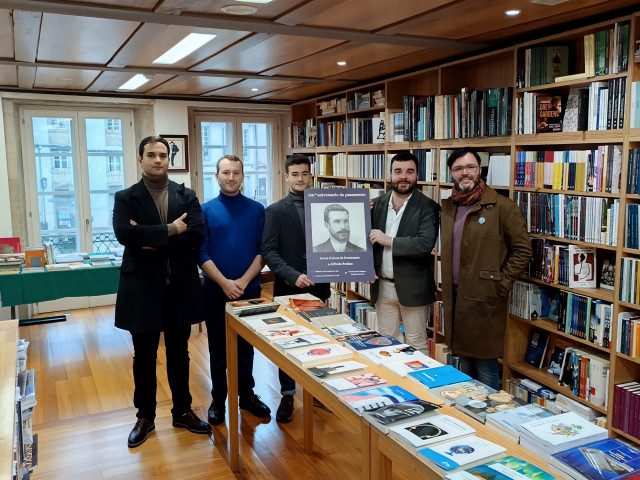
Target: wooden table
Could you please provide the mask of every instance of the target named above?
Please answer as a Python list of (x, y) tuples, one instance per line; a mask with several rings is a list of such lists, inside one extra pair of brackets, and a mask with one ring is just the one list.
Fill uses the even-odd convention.
[[(237, 366), (237, 337), (241, 336), (295, 380), (303, 389), (303, 407), (304, 451), (308, 454), (313, 453), (313, 397), (317, 398), (343, 420), (352, 431), (360, 431), (362, 455), (361, 464), (361, 479), (366, 480), (391, 480), (393, 464), (398, 465), (413, 478), (428, 479), (443, 479), (442, 474), (434, 468), (421, 461), (419, 457), (396, 440), (378, 430), (339, 400), (338, 396), (262, 337), (248, 327), (234, 315), (226, 312), (229, 421), (230, 465), (233, 472), (239, 472), (239, 436)], [(478, 436), (507, 448), (506, 454), (515, 456), (548, 471), (548, 466), (545, 461), (493, 430), (452, 407), (446, 405), (439, 408), (439, 413), (455, 417), (472, 426)], [(399, 385), (420, 398), (436, 403), (440, 401), (430, 396), (426, 388), (407, 378), (402, 378), (381, 365), (375, 365), (356, 354), (354, 360), (367, 364), (367, 370), (387, 379), (390, 385)], [(294, 313), (287, 311), (282, 312), (282, 308), (277, 312), (322, 334), (320, 330), (298, 318)]]
[(17, 320), (0, 321), (0, 406), (3, 412), (0, 416), (0, 479), (12, 479), (16, 402), (17, 343), (18, 335), (18, 324)]

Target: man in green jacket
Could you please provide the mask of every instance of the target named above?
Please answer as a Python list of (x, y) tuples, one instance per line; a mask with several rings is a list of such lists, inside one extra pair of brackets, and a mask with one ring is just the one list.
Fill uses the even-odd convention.
[(451, 198), (443, 200), (441, 214), (441, 252), (442, 294), (444, 305), (444, 320), (446, 341), (452, 353), (460, 357), (460, 370), (496, 390), (500, 390), (498, 359), (504, 354), (505, 331), (510, 291), (515, 280), (520, 276), (532, 257), (531, 244), (524, 219), (517, 205), (511, 200), (499, 194), (485, 184), (481, 177), (480, 158), (474, 151), (464, 148), (453, 152), (448, 160), (454, 186)]

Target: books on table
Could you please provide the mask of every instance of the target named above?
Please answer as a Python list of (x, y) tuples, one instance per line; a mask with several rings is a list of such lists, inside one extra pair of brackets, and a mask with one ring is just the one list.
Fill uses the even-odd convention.
[(320, 335), (307, 335), (305, 336), (299, 336), (292, 338), (284, 339), (273, 342), (274, 346), (283, 351), (298, 348), (327, 343), (329, 342), (329, 339), (324, 336)]
[(631, 478), (635, 479), (640, 478), (640, 450), (616, 439), (609, 438), (601, 441), (591, 443), (553, 454), (549, 460), (550, 467), (565, 477), (583, 480), (599, 480)]
[(440, 401), (444, 401), (446, 404), (453, 405), (457, 402), (466, 403), (471, 399), (482, 398), (491, 393), (496, 393), (497, 391), (477, 380), (471, 378), (471, 380), (445, 385), (438, 387), (430, 388), (429, 394), (435, 397)]
[(435, 414), (435, 410), (439, 408), (440, 405), (419, 399), (408, 401), (384, 406), (363, 412), (362, 416), (374, 426), (384, 433), (388, 433), (388, 429), (391, 427), (405, 424), (409, 422), (416, 421)]
[[(368, 331), (366, 332), (337, 335), (332, 337), (335, 341), (342, 344), (346, 346), (346, 342), (363, 342), (370, 339), (377, 338), (382, 336), (381, 334), (375, 331)], [(355, 322), (354, 325), (358, 325)]]
[(420, 370), (442, 366), (443, 364), (417, 350), (412, 356), (411, 360), (386, 362), (381, 365), (390, 370), (394, 373), (402, 377), (406, 377), (409, 372), (418, 371)]
[(373, 363), (378, 364), (378, 365), (393, 361), (407, 361), (415, 358), (416, 353), (420, 353), (414, 348), (406, 344), (401, 344), (365, 350), (357, 352), (362, 356)]
[(476, 436), (468, 436), (417, 450), (418, 457), (444, 474), (450, 471), (467, 469), (473, 466), (489, 462), (498, 458), (504, 454), (505, 448)]
[(351, 359), (354, 355), (352, 351), (338, 344), (330, 343), (321, 345), (289, 350), (286, 353), (294, 362), (303, 367), (315, 366), (320, 364)]
[(268, 328), (257, 331), (258, 335), (271, 342), (279, 340), (288, 339), (307, 335), (311, 335), (315, 333), (313, 330), (307, 327), (299, 325), (277, 328)]
[(297, 323), (281, 315), (272, 313), (265, 313), (267, 314), (254, 315), (239, 317), (242, 322), (251, 329), (256, 331), (264, 329), (268, 329), (288, 327), (295, 327)]
[(333, 391), (339, 394), (342, 394), (365, 390), (388, 384), (387, 380), (386, 380), (374, 373), (366, 372), (361, 374), (326, 380), (324, 384)]
[(275, 312), (279, 307), (278, 303), (272, 302), (265, 298), (254, 298), (256, 299), (235, 300), (237, 301), (227, 302), (226, 306), (226, 310), (240, 317), (245, 316), (255, 315)]
[(344, 362), (332, 363), (327, 365), (323, 365), (309, 368), (307, 371), (319, 380), (325, 380), (331, 378), (336, 378), (347, 374), (351, 374), (360, 370), (364, 370), (368, 365), (354, 361), (346, 361)]
[(528, 405), (525, 401), (517, 398), (505, 391), (498, 391), (500, 392), (490, 393), (483, 398), (469, 399), (466, 403), (458, 402), (455, 404), (455, 408), (485, 424), (486, 416), (491, 413), (509, 410), (521, 406)]
[(333, 337), (345, 335), (350, 335), (359, 334), (372, 331), (366, 326), (362, 323), (355, 322), (353, 323), (349, 323), (331, 326), (322, 328), (323, 331)]
[(401, 342), (391, 336), (378, 334), (376, 335), (345, 341), (345, 346), (349, 347), (356, 351), (360, 351), (365, 350), (392, 346), (401, 345)]
[(553, 416), (554, 414), (548, 410), (537, 404), (527, 404), (509, 410), (492, 413), (486, 416), (486, 425), (497, 431), (518, 444), (520, 436), (519, 431), (519, 426), (525, 423)]
[(420, 448), (456, 439), (475, 434), (475, 430), (463, 422), (453, 417), (437, 414), (397, 426), (389, 427), (388, 434), (410, 448), (416, 450)]
[(339, 396), (340, 400), (342, 401), (353, 410), (360, 414), (365, 411), (374, 409), (411, 400), (417, 400), (416, 396), (399, 386), (394, 385), (390, 386), (376, 388)]
[(607, 438), (608, 434), (607, 430), (591, 423), (572, 411), (519, 425), (520, 437), (520, 444), (542, 458), (548, 459), (551, 454)]
[(447, 480), (476, 480), (480, 479), (489, 480), (523, 480), (527, 479), (544, 480), (555, 480), (555, 477), (532, 464), (524, 460), (511, 456), (506, 456), (491, 462), (471, 467), (463, 471), (449, 474), (444, 477)]
[(471, 380), (471, 377), (458, 370), (454, 367), (450, 365), (444, 365), (442, 366), (408, 373), (409, 377), (420, 382), (423, 385), (428, 388), (432, 388), (464, 381)]

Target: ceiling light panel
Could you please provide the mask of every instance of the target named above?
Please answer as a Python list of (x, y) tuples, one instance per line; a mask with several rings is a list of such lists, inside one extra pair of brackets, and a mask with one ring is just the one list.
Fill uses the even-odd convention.
[(173, 64), (192, 53), (216, 37), (216, 35), (210, 34), (191, 33), (173, 47), (152, 62), (155, 64)]

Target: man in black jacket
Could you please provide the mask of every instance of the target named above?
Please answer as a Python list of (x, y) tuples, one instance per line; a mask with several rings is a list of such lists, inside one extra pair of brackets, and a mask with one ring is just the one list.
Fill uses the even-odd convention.
[(194, 191), (169, 180), (168, 175), (170, 148), (168, 142), (160, 137), (146, 137), (140, 142), (138, 162), (142, 170), (142, 180), (127, 189), (116, 192), (113, 217), (114, 232), (118, 240), (125, 248), (121, 267), (115, 314), (115, 326), (131, 333), (134, 350), (133, 366), (134, 388), (134, 405), (138, 410), (136, 423), (128, 438), (128, 445), (131, 449), (141, 444), (155, 427), (154, 422), (156, 411), (156, 361), (160, 335), (163, 331), (167, 361), (167, 374), (173, 401), (173, 426), (196, 433), (211, 434), (211, 427), (197, 417), (191, 409), (192, 398), (189, 391), (189, 360), (188, 343), (192, 324), (200, 322), (203, 317), (202, 291), (197, 268), (198, 251), (204, 237), (204, 223), (199, 202)]
[[(265, 214), (265, 224), (262, 245), (262, 256), (266, 263), (274, 274), (274, 296), (309, 293), (323, 300), (328, 299), (330, 292), (329, 283), (315, 284), (307, 276), (304, 209), (304, 190), (309, 188), (311, 180), (309, 157), (299, 154), (295, 154), (288, 157), (285, 163), (285, 179), (289, 187), (289, 194), (279, 201), (267, 207)], [(293, 416), (293, 396), (295, 392), (295, 382), (280, 369), (279, 374), (282, 397), (280, 405), (276, 413), (276, 421), (283, 423), (291, 422)]]

